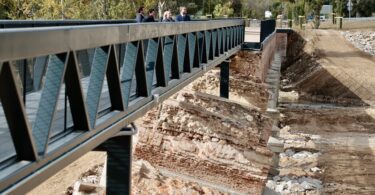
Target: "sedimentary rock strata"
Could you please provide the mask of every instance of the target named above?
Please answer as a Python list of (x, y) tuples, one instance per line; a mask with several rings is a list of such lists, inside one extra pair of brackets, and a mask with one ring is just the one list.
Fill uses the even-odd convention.
[(141, 135), (135, 153), (137, 157), (148, 161), (159, 168), (164, 168), (226, 186), (244, 193), (261, 193), (262, 187), (267, 176), (272, 154), (266, 148), (266, 143), (268, 139), (271, 121), (258, 110), (249, 108), (218, 97), (200, 93), (193, 93), (184, 91), (179, 93), (143, 118), (145, 126), (149, 125)]

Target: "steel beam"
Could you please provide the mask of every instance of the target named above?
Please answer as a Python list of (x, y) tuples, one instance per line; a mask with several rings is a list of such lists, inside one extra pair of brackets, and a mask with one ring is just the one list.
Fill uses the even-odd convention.
[(70, 52), (68, 61), (64, 80), (65, 80), (66, 93), (69, 98), (69, 105), (75, 105), (70, 107), (72, 115), (73, 120), (74, 128), (78, 130), (90, 130), (90, 126), (88, 114), (87, 109), (84, 98), (83, 99), (82, 87), (80, 82), (80, 78), (78, 70), (77, 60), (75, 52)]
[(96, 48), (108, 45), (123, 43), (141, 40), (146, 40), (151, 38), (162, 37), (201, 31), (210, 30), (243, 24), (243, 20), (223, 20), (221, 21), (211, 21), (176, 23), (151, 23), (139, 25), (140, 24), (108, 24), (85, 26), (55, 27), (16, 29), (5, 29), (0, 32), (0, 59), (6, 61), (47, 55), (56, 53), (60, 53), (72, 50), (81, 50), (89, 48)]
[(227, 98), (229, 98), (229, 70), (230, 60), (224, 60), (220, 65), (220, 97)]
[(164, 55), (163, 46), (164, 39), (160, 38), (158, 41), (157, 56), (155, 68), (156, 74), (157, 83), (157, 87), (166, 87), (168, 84), (168, 76), (166, 72), (166, 66), (165, 68), (163, 53)]
[(108, 64), (106, 72), (107, 81), (111, 104), (111, 108), (112, 112), (113, 110), (124, 111), (125, 107), (122, 95), (121, 89), (121, 85), (119, 69), (118, 55), (114, 45), (110, 47)]
[(31, 129), (27, 120), (25, 109), (23, 104), (15, 81), (15, 77), (10, 64), (6, 63), (1, 65), (0, 82), (0, 97), (2, 105), (10, 131), (16, 152), (16, 156), (18, 161), (26, 160), (29, 161), (34, 161), (38, 159), (37, 150), (32, 137)]

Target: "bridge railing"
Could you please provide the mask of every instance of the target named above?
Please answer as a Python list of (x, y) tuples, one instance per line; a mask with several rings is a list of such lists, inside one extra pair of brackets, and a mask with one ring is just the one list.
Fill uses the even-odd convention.
[(212, 67), (219, 64), (241, 49), (244, 38), (244, 20), (216, 20), (210, 21), (175, 23), (130, 24), (107, 24), (80, 26), (46, 27), (7, 29), (0, 30), (0, 142), (0, 193), (9, 193), (22, 194), (38, 184), (85, 153), (95, 148), (118, 133), (123, 128), (161, 101), (167, 98)]
[(136, 21), (131, 19), (126, 19), (128, 20), (0, 20), (0, 29), (18, 28), (39, 27), (67, 26), (88, 25), (109, 24), (121, 24), (132, 23), (136, 23)]

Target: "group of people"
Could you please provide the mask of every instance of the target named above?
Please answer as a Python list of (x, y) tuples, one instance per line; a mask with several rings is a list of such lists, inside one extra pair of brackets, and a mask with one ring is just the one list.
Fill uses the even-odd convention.
[[(184, 21), (190, 21), (191, 19), (189, 15), (187, 13), (187, 8), (185, 7), (180, 7), (180, 14), (176, 16), (175, 21), (172, 16), (172, 13), (170, 9), (167, 10), (163, 13), (163, 17), (161, 19), (162, 22), (175, 22), (176, 19), (177, 22)], [(144, 7), (140, 7), (137, 12), (136, 17), (136, 19), (137, 23), (148, 22), (156, 22), (155, 18), (156, 16), (156, 12), (154, 9), (150, 9), (147, 16), (144, 15)]]

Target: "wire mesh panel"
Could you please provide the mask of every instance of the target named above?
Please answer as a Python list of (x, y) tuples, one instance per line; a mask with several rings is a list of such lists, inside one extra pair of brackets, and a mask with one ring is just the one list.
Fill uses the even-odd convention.
[(7, 160), (16, 155), (16, 153), (13, 141), (12, 140), (9, 128), (4, 111), (2, 107), (2, 105), (0, 105), (0, 162), (3, 162)]

